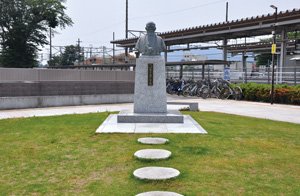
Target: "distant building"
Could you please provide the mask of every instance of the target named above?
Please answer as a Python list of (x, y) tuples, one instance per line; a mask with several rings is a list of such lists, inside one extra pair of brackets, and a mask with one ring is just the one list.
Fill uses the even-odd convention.
[(183, 61), (198, 61), (207, 60), (207, 58), (208, 57), (204, 56), (198, 54), (194, 54), (190, 52), (183, 52), (183, 58), (182, 56)]

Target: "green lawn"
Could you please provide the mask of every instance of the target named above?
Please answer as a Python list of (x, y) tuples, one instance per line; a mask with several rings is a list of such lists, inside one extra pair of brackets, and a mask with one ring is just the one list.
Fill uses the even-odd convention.
[[(78, 195), (129, 196), (148, 191), (161, 190), (176, 192), (187, 196), (214, 195), (300, 195), (300, 125), (231, 115), (206, 112), (182, 112), (192, 116), (208, 133), (207, 135), (193, 134), (95, 134), (95, 131), (108, 115), (108, 113), (87, 114), (0, 120), (0, 195)], [(180, 176), (174, 180), (152, 182), (136, 180), (132, 174), (134, 170), (146, 166), (164, 166), (176, 168), (181, 172)], [(172, 157), (165, 161), (150, 162), (137, 160), (132, 156), (136, 151), (144, 148), (162, 148), (172, 151)], [(135, 140), (145, 136), (156, 136), (168, 138), (170, 142), (166, 145), (153, 146), (140, 144)]]

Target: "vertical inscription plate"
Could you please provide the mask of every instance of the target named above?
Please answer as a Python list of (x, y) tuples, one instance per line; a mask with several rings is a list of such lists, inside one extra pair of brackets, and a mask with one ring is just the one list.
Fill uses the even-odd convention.
[(148, 64), (148, 86), (153, 86), (153, 64)]

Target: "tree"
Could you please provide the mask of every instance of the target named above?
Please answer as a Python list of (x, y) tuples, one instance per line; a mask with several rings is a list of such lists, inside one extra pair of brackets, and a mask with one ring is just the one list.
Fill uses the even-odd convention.
[(77, 61), (79, 62), (83, 61), (83, 55), (81, 53), (82, 49), (78, 46), (70, 45), (71, 46), (66, 46), (64, 52), (62, 54), (61, 65), (75, 65), (73, 64)]
[(48, 61), (48, 65), (51, 66), (61, 66), (61, 60), (60, 56), (52, 56), (52, 59)]
[(63, 4), (66, 0), (0, 0), (0, 30), (2, 53), (0, 59), (0, 66), (7, 67), (21, 67), (28, 68), (36, 66), (36, 55), (39, 46), (42, 46), (48, 43), (46, 34), (49, 28), (55, 28), (57, 27), (64, 28), (73, 24), (72, 20), (63, 12), (66, 8)]
[[(256, 66), (263, 65), (269, 66), (272, 61), (272, 54), (270, 53), (259, 53), (255, 58), (256, 62)], [(276, 63), (276, 58), (275, 60), (275, 65)]]

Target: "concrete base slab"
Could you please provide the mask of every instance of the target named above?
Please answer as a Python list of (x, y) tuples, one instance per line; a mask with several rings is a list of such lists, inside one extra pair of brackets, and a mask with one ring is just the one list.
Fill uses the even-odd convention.
[(172, 192), (160, 191), (153, 191), (149, 192), (141, 193), (137, 195), (135, 196), (183, 196), (183, 195), (176, 193)]
[(150, 144), (155, 145), (160, 144), (164, 144), (170, 140), (164, 138), (150, 137), (146, 137), (144, 138), (139, 138), (138, 141), (139, 143), (146, 144)]
[(121, 111), (118, 115), (118, 123), (183, 123), (183, 121), (184, 119), (182, 114), (178, 111), (174, 110), (171, 110), (166, 113), (135, 113), (131, 111)]
[(164, 167), (143, 167), (145, 168), (141, 168), (134, 171), (133, 174), (136, 178), (143, 180), (165, 180), (174, 178), (178, 176), (179, 176), (180, 172), (177, 170), (172, 168)]
[(170, 157), (172, 153), (170, 151), (161, 149), (142, 149), (144, 150), (140, 150), (134, 153), (134, 156), (140, 159), (144, 159), (157, 160), (166, 159)]
[(100, 126), (96, 131), (96, 133), (190, 133), (207, 134), (207, 132), (189, 115), (183, 115), (184, 121), (184, 123), (118, 123), (117, 120), (117, 114), (112, 114), (107, 117), (107, 118)]

